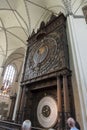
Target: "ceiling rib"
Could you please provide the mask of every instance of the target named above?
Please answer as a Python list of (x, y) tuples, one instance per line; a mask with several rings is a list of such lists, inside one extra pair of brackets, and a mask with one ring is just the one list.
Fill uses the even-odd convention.
[(47, 8), (35, 3), (30, 1), (31, 0), (25, 0), (28, 2), (36, 6), (48, 11), (52, 13), (53, 14), (57, 15), (59, 14), (55, 13)]
[(5, 31), (9, 33), (18, 39), (25, 45), (26, 45), (26, 42), (25, 42), (19, 37), (13, 33), (7, 30)]
[(29, 23), (29, 27), (28, 32), (30, 36), (31, 33), (31, 22), (30, 17), (27, 6), (26, 1), (24, 0), (24, 4), (25, 6), (26, 12), (28, 19)]
[(14, 58), (9, 61), (9, 64), (12, 64), (13, 61), (24, 58), (22, 57), (16, 57), (18, 58)]
[(12, 35), (18, 39), (25, 45), (26, 45), (26, 42), (25, 42), (19, 37), (5, 28), (4, 27), (0, 27), (1, 28)]
[(5, 56), (3, 48), (0, 46), (0, 47), (2, 51), (0, 51), (0, 55), (1, 55)]
[(1, 45), (0, 47), (2, 51), (0, 51), (1, 52), (4, 54), (4, 51)]
[[(23, 17), (21, 16), (17, 10), (14, 12), (16, 12), (19, 17), (20, 17), (22, 21), (24, 21), (25, 24), (27, 28), (27, 32), (29, 32), (29, 29), (27, 24)], [(28, 35), (29, 35), (29, 34), (28, 33)]]
[(27, 28), (28, 31), (29, 29), (26, 22), (22, 16), (21, 16), (17, 10), (13, 9), (1, 8), (0, 11), (10, 11), (18, 13), (17, 14), (21, 19), (23, 21)]
[[(34, 29), (35, 31), (38, 25), (41, 20), (41, 19), (44, 15), (46, 12), (46, 11), (49, 12), (46, 10), (45, 10), (39, 19), (35, 25)], [(51, 13), (51, 12), (50, 11), (50, 13)], [(46, 15), (45, 14), (45, 16), (46, 16)]]
[[(21, 27), (24, 31), (27, 37), (28, 37), (28, 35), (23, 28), (23, 27), (20, 21), (17, 17), (15, 13), (14, 14), (14, 10), (13, 13), (14, 15)], [(11, 10), (12, 8), (9, 2), (7, 1), (9, 0), (6, 0)]]
[[(65, 8), (61, 5), (54, 5), (56, 6), (52, 6), (47, 9), (55, 8), (56, 7), (61, 8), (66, 12)], [(58, 15), (58, 14), (57, 13), (57, 15)]]
[[(9, 29), (14, 29), (15, 28), (16, 29), (20, 28), (18, 29), (23, 29), (19, 26), (11, 26), (13, 27), (9, 27), (5, 28), (8, 30)], [(25, 29), (25, 28), (24, 27), (24, 29)]]
[(0, 8), (0, 11), (5, 11), (3, 10), (10, 11), (17, 11), (13, 9), (4, 8)]
[[(13, 49), (8, 49), (8, 53), (10, 51), (14, 51), (20, 48), (11, 48)], [(2, 51), (0, 51), (0, 52), (4, 52)], [(21, 46), (24, 47), (26, 46)], [(4, 51), (6, 51), (5, 49)], [(2, 49), (1, 48), (1, 50), (2, 50)]]
[[(10, 57), (12, 56), (13, 57), (14, 55), (20, 55), (21, 56), (24, 57), (24, 54), (16, 52), (14, 53), (14, 52), (11, 55)], [(12, 56), (13, 55), (13, 56)]]
[(8, 42), (6, 30), (4, 26), (4, 24), (1, 18), (0, 19), (3, 29), (5, 35), (6, 41), (6, 54), (5, 55), (7, 56), (8, 44)]
[(74, 16), (80, 7), (84, 2), (85, 1), (81, 1), (80, 6), (79, 4), (78, 8), (73, 12)]
[[(48, 13), (49, 8), (50, 9), (56, 7), (60, 8), (58, 7), (62, 8), (66, 13), (66, 11), (64, 7), (60, 5), (55, 5), (57, 6), (52, 6), (48, 8), (48, 10), (47, 10), (45, 10), (43, 14), (42, 14), (40, 18), (37, 22), (34, 28), (35, 29), (36, 29), (38, 25), (41, 20), (42, 17), (44, 16), (44, 17), (48, 14), (45, 12), (47, 11)], [(47, 14), (45, 16), (44, 15), (45, 13)], [(50, 12), (51, 14), (53, 13), (51, 12)], [(57, 13), (57, 15), (58, 15), (58, 14)], [(44, 18), (43, 18), (43, 19), (44, 19)]]

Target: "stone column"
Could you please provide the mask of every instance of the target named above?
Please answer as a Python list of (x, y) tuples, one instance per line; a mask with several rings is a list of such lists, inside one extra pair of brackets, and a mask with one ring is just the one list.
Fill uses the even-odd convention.
[(18, 87), (18, 91), (16, 101), (14, 111), (12, 121), (13, 119), (16, 123), (18, 120), (18, 113), (20, 104), (20, 100), (22, 95), (22, 87), (21, 89), (20, 84)]
[(27, 109), (26, 111), (27, 105), (27, 99), (29, 95), (28, 94), (28, 88), (26, 88), (25, 93), (24, 101), (23, 106), (23, 110), (22, 119), (25, 120), (26, 119)]
[(65, 126), (67, 129), (66, 123), (67, 119), (70, 115), (70, 108), (69, 99), (69, 95), (68, 86), (67, 75), (63, 75), (63, 87), (64, 101), (64, 112), (65, 122)]
[(0, 54), (0, 90), (2, 88), (3, 80), (3, 76), (2, 75), (4, 67), (3, 66), (5, 59), (6, 58), (5, 55)]
[[(3, 64), (4, 64), (5, 58), (6, 58), (5, 55), (0, 54), (0, 78), (3, 70)], [(0, 46), (1, 47), (1, 46)], [(1, 49), (1, 48), (0, 49)]]
[(3, 68), (0, 67), (0, 90), (2, 88), (3, 76), (2, 77)]
[(18, 119), (18, 123), (22, 123), (23, 119), (23, 113), (24, 107), (25, 95), (26, 88), (27, 87), (23, 86), (23, 90), (21, 98), (19, 111)]
[[(84, 68), (85, 68), (84, 64), (82, 64), (82, 61), (80, 57), (81, 56), (78, 47), (79, 49), (79, 43), (77, 39), (76, 28), (74, 19), (73, 15), (69, 15), (67, 18), (67, 24), (70, 40), (69, 48), (70, 48), (72, 53), (71, 55), (73, 63), (72, 71), (75, 73), (72, 75), (72, 80), (75, 82), (71, 84), (75, 85), (77, 86), (75, 86), (78, 93), (76, 95), (75, 90), (74, 93), (74, 97), (78, 97), (79, 100), (78, 101), (80, 105), (79, 108), (80, 106), (79, 112), (76, 106), (75, 110), (76, 108), (76, 111), (77, 114), (75, 115), (78, 115), (77, 118), (81, 123), (82, 121), (82, 129), (86, 130), (87, 128), (87, 113), (86, 115), (87, 107), (87, 89), (86, 76), (84, 76), (85, 72), (86, 72)], [(75, 102), (77, 106), (77, 102), (75, 100)], [(77, 19), (79, 19), (78, 17)], [(74, 86), (72, 87), (74, 88)], [(74, 90), (76, 89), (72, 89)], [(81, 113), (83, 114), (80, 114)]]
[(18, 119), (20, 114), (19, 114), (21, 102), (23, 91), (23, 89), (19, 86), (21, 85), (20, 82), (21, 81), (24, 74), (23, 75), (24, 71), (25, 64), (27, 52), (26, 49), (27, 51), (27, 45), (25, 48), (25, 52), (23, 60), (23, 63), (21, 64), (20, 71), (20, 76), (18, 82), (18, 91), (17, 96), (16, 103), (13, 116), (13, 120), (16, 122), (18, 122)]
[(16, 93), (12, 96), (10, 96), (11, 102), (10, 110), (9, 115), (9, 119), (11, 122), (12, 118), (15, 105), (16, 97)]
[(62, 93), (61, 86), (60, 77), (57, 77), (57, 97), (58, 111), (58, 128), (56, 129), (60, 130), (58, 129), (62, 128)]
[(73, 118), (74, 116), (74, 120), (76, 118), (75, 111), (75, 106), (74, 101), (73, 90), (72, 86), (71, 75), (69, 75), (68, 78), (68, 82), (70, 89), (69, 88), (70, 99), (69, 97), (70, 105), (70, 113)]

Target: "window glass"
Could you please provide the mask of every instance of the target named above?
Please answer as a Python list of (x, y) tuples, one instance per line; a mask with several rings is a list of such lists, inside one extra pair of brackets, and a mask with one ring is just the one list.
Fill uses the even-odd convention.
[(13, 82), (15, 74), (15, 67), (11, 65), (8, 65), (6, 68), (4, 75), (3, 81), (4, 87), (4, 89), (7, 89)]

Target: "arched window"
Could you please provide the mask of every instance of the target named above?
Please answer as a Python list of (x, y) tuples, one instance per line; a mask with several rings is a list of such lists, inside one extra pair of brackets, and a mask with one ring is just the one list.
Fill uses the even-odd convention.
[(4, 75), (3, 81), (4, 87), (4, 89), (8, 89), (9, 86), (12, 85), (15, 75), (15, 71), (16, 73), (15, 68), (13, 65), (8, 65), (6, 68)]

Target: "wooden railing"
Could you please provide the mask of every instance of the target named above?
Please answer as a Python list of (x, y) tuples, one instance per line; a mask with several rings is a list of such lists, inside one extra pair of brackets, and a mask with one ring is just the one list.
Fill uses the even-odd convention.
[(21, 130), (21, 124), (17, 124), (12, 122), (4, 121), (0, 120), (0, 130)]
[[(0, 120), (0, 130), (21, 130), (21, 124), (14, 123), (12, 122), (4, 121)], [(43, 130), (43, 128), (34, 127), (30, 127), (33, 129), (31, 130)]]
[[(21, 130), (21, 124), (14, 123), (12, 122), (4, 121), (0, 120), (0, 130)], [(32, 127), (31, 126), (32, 130), (47, 130), (47, 129), (36, 127)], [(56, 130), (56, 129), (61, 130), (70, 130), (67, 128), (63, 128), (59, 127), (55, 129)]]

